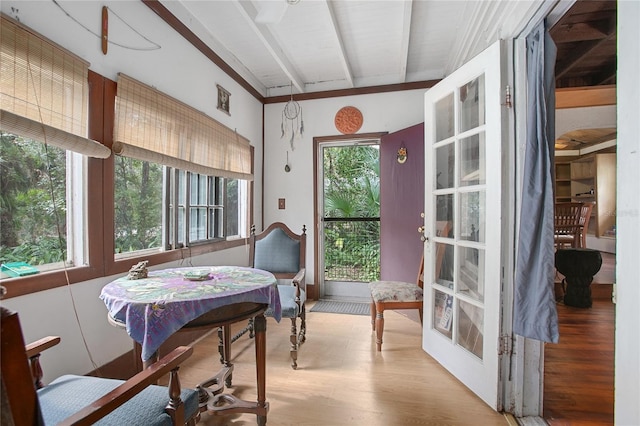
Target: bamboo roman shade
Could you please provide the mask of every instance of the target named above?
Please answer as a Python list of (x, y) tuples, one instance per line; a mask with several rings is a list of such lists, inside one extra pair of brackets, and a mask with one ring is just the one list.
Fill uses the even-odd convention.
[(0, 29), (0, 128), (5, 131), (97, 158), (106, 158), (110, 156), (110, 150), (102, 144), (87, 138), (88, 96), (88, 63), (12, 20), (2, 14)]
[(113, 153), (152, 162), (206, 175), (251, 180), (251, 153), (249, 141), (235, 132), (203, 113), (155, 89), (133, 79), (123, 74), (119, 74), (117, 89)]

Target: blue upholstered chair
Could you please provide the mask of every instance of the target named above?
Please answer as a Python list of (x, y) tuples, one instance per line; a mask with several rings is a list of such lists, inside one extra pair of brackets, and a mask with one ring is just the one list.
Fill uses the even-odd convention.
[[(290, 350), (292, 369), (297, 369), (297, 354), (299, 346), (305, 341), (306, 325), (306, 312), (305, 307), (306, 295), (305, 270), (306, 229), (303, 224), (302, 234), (298, 235), (293, 232), (284, 224), (276, 221), (259, 234), (255, 234), (255, 226), (251, 226), (250, 247), (250, 266), (271, 272), (279, 281), (278, 288), (282, 309), (282, 317), (291, 319)], [(298, 332), (297, 321), (300, 317), (300, 328)], [(271, 315), (267, 309), (266, 316)]]
[[(61, 342), (59, 337), (47, 337), (25, 347), (17, 313), (2, 308), (1, 339), (2, 424), (29, 425), (117, 425), (194, 425), (199, 418), (198, 393), (194, 390), (181, 390), (178, 375), (178, 365), (191, 355), (193, 348), (179, 347), (153, 365), (126, 381), (85, 376), (67, 375), (60, 377), (43, 387), (41, 382), (42, 372), (39, 362), (40, 352)], [(169, 383), (167, 387), (154, 385), (159, 379), (169, 373)]]

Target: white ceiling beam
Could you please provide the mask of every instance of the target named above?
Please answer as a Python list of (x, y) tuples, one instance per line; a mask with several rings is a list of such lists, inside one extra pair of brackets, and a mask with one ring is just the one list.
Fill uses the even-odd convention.
[(252, 3), (248, 1), (244, 1), (236, 0), (235, 3), (239, 11), (246, 21), (248, 25), (258, 37), (266, 49), (299, 92), (304, 94), (305, 90), (304, 82), (284, 52), (277, 39), (271, 31), (270, 24), (266, 24), (258, 26), (255, 22), (258, 12)]
[(340, 62), (345, 75), (346, 80), (349, 88), (354, 88), (353, 74), (347, 56), (341, 32), (338, 25), (333, 4), (333, 0), (326, 0), (327, 7), (331, 20), (331, 24), (333, 28), (333, 33), (335, 36), (336, 42), (339, 47), (338, 58)]
[(407, 1), (403, 3), (404, 6), (402, 28), (402, 34), (400, 50), (400, 70), (401, 82), (407, 82), (407, 75), (409, 47), (411, 28), (412, 11), (413, 1)]

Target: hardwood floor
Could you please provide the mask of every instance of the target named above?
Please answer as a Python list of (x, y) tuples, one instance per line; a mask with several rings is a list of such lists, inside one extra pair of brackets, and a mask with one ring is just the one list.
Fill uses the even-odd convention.
[[(279, 324), (268, 319), (267, 344), (267, 399), (270, 405), (267, 424), (276, 426), (353, 425), (373, 426), (422, 425), (508, 425), (506, 418), (491, 409), (421, 349), (421, 329), (418, 321), (405, 312), (385, 312), (384, 344), (382, 353), (376, 352), (368, 316), (308, 312), (308, 339), (299, 352), (299, 368), (296, 372), (289, 367), (289, 324), (286, 320)], [(558, 305), (561, 338), (558, 345), (547, 344), (545, 350), (544, 418), (552, 426), (579, 425), (613, 425), (613, 409), (614, 305), (610, 299), (610, 284), (615, 278), (615, 256), (605, 255), (602, 269), (594, 281), (594, 299), (593, 308), (583, 309)], [(182, 387), (193, 387), (218, 371), (217, 336), (214, 332), (194, 345), (194, 355), (180, 368)], [(232, 357), (235, 365), (233, 387), (226, 392), (251, 401), (256, 399), (253, 341), (244, 336), (232, 346)], [(203, 413), (200, 425), (256, 425), (255, 416), (244, 414), (216, 417)], [(236, 324), (233, 333), (244, 324)]]
[[(267, 424), (276, 426), (349, 425), (376, 426), (405, 425), (508, 425), (504, 416), (494, 411), (431, 358), (421, 348), (421, 325), (396, 312), (388, 311), (385, 315), (384, 351), (377, 353), (368, 316), (347, 315), (307, 312), (307, 341), (300, 350), (298, 360), (299, 368), (295, 371), (290, 368), (289, 351), (289, 321), (285, 320), (279, 324), (269, 318), (267, 329), (267, 400), (270, 405)], [(218, 370), (217, 336), (213, 333), (194, 345), (194, 354), (180, 369), (182, 387), (194, 387)], [(244, 336), (231, 347), (234, 366), (233, 387), (227, 391), (241, 398), (254, 401), (256, 397), (253, 341)], [(244, 414), (216, 417), (203, 413), (200, 425), (256, 425), (256, 416)], [(232, 332), (242, 325), (237, 323)]]
[(561, 303), (557, 304), (560, 328), (560, 342), (556, 344), (546, 344), (545, 349), (544, 403), (544, 418), (551, 426), (580, 425), (613, 425), (614, 393), (614, 341), (615, 307), (611, 300), (611, 284), (615, 279), (615, 256), (603, 253), (603, 265), (592, 286), (593, 300), (593, 308), (585, 309), (566, 306)]

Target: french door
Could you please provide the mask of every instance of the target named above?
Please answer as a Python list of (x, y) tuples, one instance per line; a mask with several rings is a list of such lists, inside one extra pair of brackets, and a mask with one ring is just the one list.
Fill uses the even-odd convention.
[(499, 393), (499, 370), (502, 254), (506, 195), (503, 198), (504, 142), (502, 127), (507, 119), (504, 103), (505, 85), (502, 81), (501, 64), (502, 44), (497, 42), (429, 90), (425, 96), (425, 291), (423, 348), (491, 407), (498, 410), (501, 403)]

